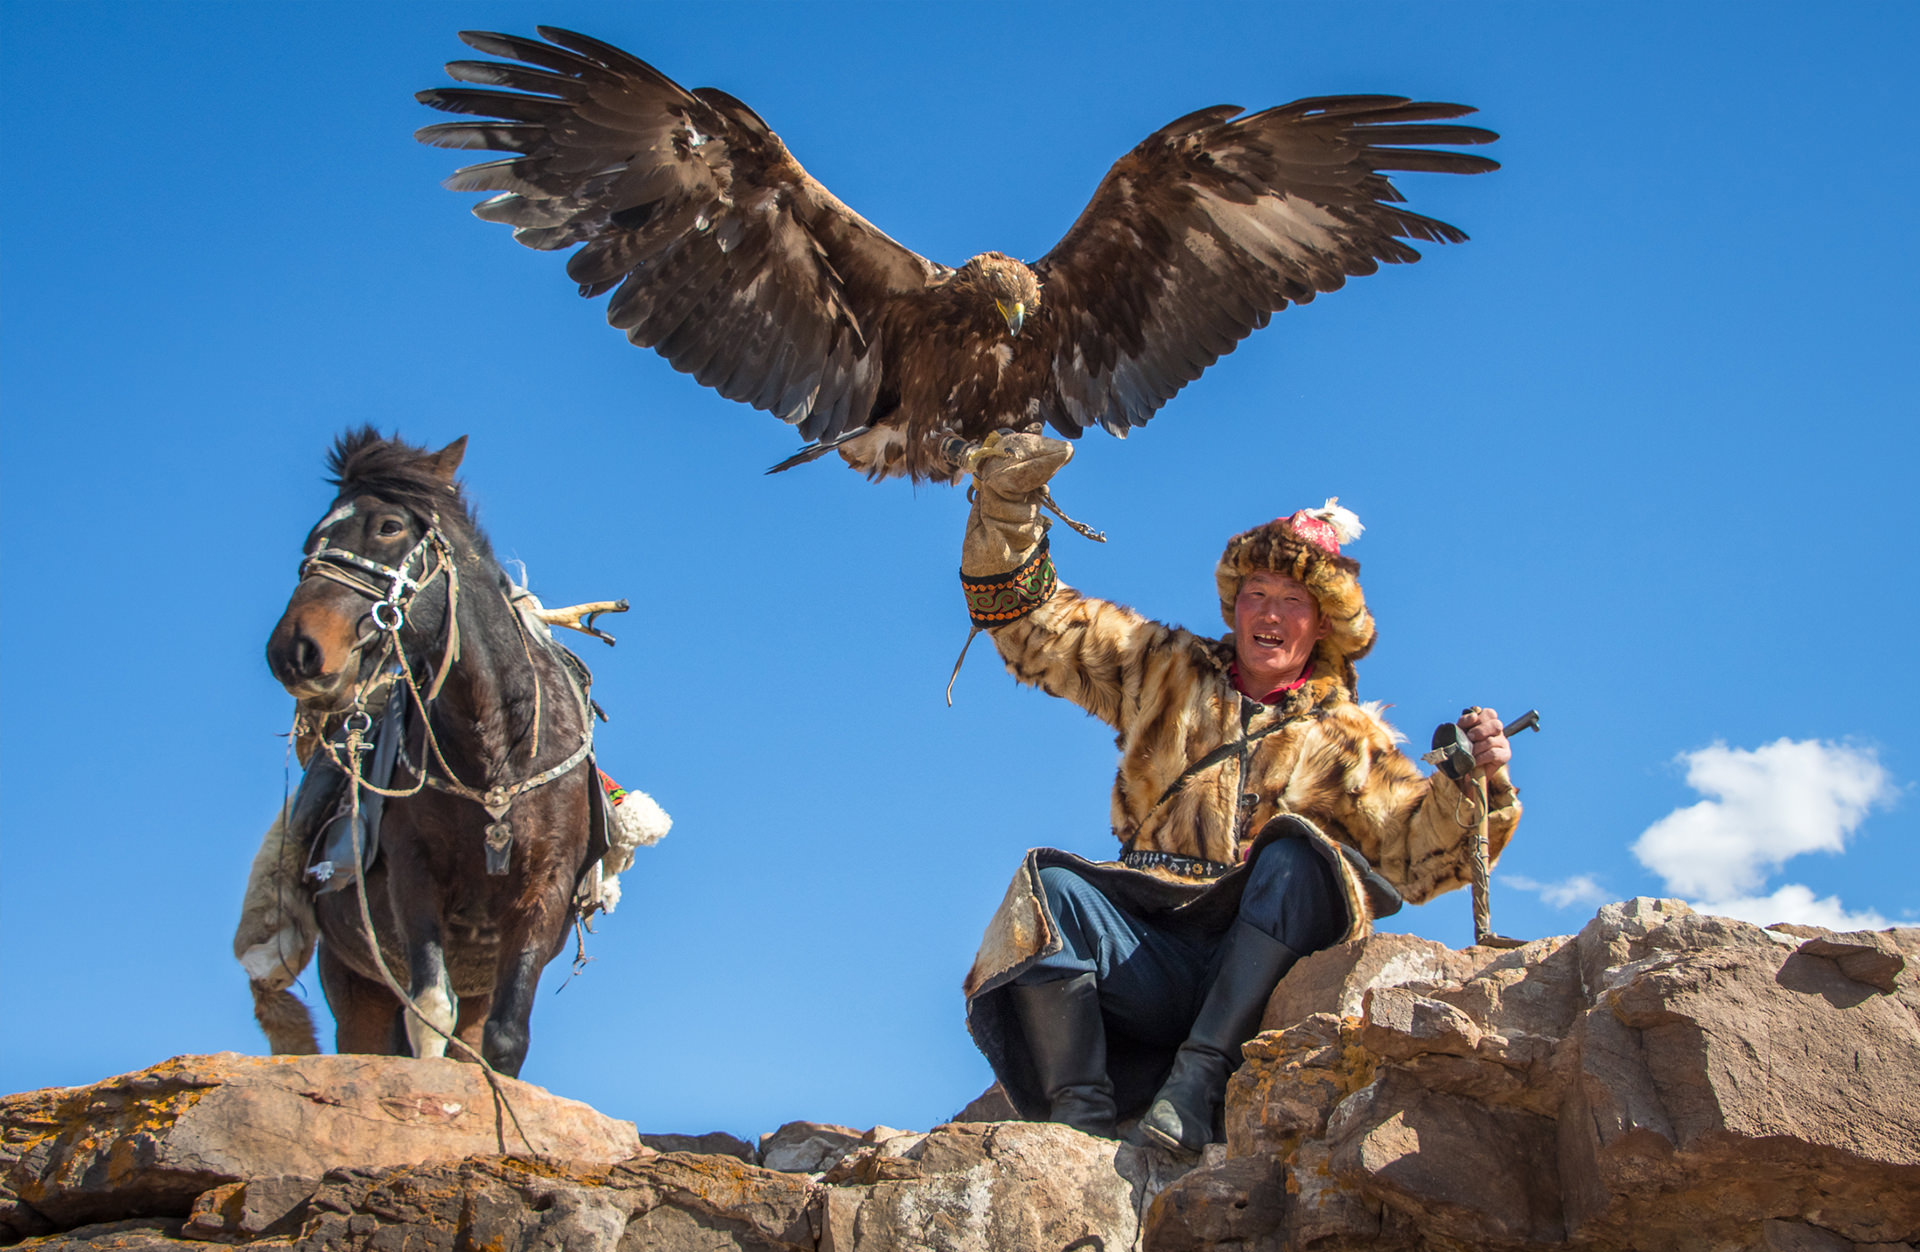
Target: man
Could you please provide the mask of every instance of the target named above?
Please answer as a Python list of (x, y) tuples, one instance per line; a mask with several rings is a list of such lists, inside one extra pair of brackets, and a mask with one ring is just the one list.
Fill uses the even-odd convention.
[[(1231, 539), (1215, 571), (1223, 616), (1234, 633), (1216, 641), (1084, 595), (1055, 581), (1040, 510), (1047, 480), (1072, 456), (1069, 444), (1030, 435), (996, 436), (968, 457), (975, 487), (961, 573), (975, 624), (987, 629), (1014, 677), (1078, 704), (1116, 729), (1121, 758), (1110, 808), (1122, 860), (1098, 865), (1052, 848), (1031, 851), (993, 922), (967, 981), (969, 1028), (1022, 1116), (1059, 1121), (1102, 1136), (1138, 1113), (1138, 1138), (1191, 1153), (1212, 1140), (1226, 1082), (1279, 980), (1303, 954), (1370, 933), (1372, 919), (1467, 883), (1480, 802), (1467, 785), (1424, 775), (1399, 749), (1377, 706), (1356, 704), (1354, 667), (1376, 634), (1351, 560), (1338, 547), (1358, 534), (1357, 518), (1333, 505), (1271, 522)], [(1497, 713), (1481, 709), (1461, 719), (1486, 785), (1490, 855), (1497, 857), (1521, 816)]]

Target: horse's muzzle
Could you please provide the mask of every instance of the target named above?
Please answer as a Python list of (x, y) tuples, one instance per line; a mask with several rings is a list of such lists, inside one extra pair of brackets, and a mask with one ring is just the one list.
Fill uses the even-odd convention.
[(271, 674), (298, 700), (327, 704), (344, 696), (358, 675), (361, 658), (359, 623), (364, 614), (364, 601), (348, 591), (304, 582), (296, 590), (286, 610), (267, 641), (266, 658)]

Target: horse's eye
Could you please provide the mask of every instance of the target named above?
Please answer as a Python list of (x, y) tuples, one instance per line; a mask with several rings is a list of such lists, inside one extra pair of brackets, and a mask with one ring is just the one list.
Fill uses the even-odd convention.
[(381, 537), (392, 537), (402, 534), (405, 529), (404, 523), (397, 519), (388, 518), (382, 521), (379, 526), (377, 534)]

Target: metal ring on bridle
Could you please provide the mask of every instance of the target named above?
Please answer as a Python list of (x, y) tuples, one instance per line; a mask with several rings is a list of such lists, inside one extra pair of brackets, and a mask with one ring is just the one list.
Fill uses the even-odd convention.
[(363, 708), (349, 713), (342, 723), (342, 728), (349, 733), (356, 733), (363, 736), (371, 730), (373, 724), (371, 715)]
[(374, 603), (369, 611), (369, 616), (376, 628), (384, 632), (397, 631), (405, 622), (404, 610), (399, 602), (391, 600), (382, 600)]

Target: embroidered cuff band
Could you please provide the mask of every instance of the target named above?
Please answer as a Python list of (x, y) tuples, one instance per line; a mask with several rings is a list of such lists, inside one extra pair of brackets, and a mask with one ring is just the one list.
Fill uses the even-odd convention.
[(1014, 621), (1030, 613), (1051, 596), (1057, 583), (1056, 571), (1050, 558), (1048, 541), (1044, 536), (1028, 559), (1012, 572), (990, 575), (972, 575), (962, 572), (961, 581), (971, 620), (975, 627), (988, 629)]

